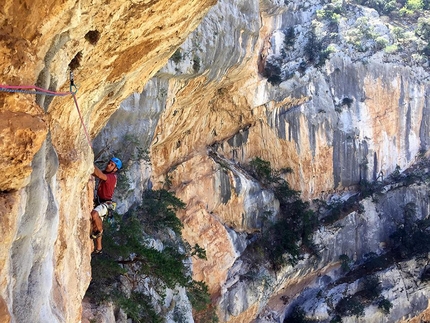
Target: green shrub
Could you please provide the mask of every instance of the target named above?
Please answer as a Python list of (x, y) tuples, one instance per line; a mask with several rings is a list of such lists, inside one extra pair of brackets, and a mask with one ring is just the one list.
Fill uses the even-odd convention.
[(343, 254), (339, 256), (339, 259), (341, 263), (341, 268), (343, 272), (347, 272), (350, 271), (350, 259), (347, 255)]
[(386, 49), (384, 49), (387, 54), (393, 54), (397, 52), (399, 48), (398, 45), (392, 44), (394, 45), (389, 45), (384, 48)]
[(284, 32), (284, 42), (283, 40), (284, 50), (286, 51), (290, 49), (290, 48), (294, 46), (296, 37), (294, 27), (288, 27)]
[(282, 72), (280, 65), (283, 63), (275, 59), (271, 59), (273, 60), (267, 60), (265, 63), (264, 67), (263, 76), (268, 79), (266, 80), (271, 84), (275, 86), (275, 85), (279, 85), (283, 80), (281, 76)]
[(378, 308), (382, 310), (384, 314), (389, 314), (393, 305), (388, 299), (384, 298), (378, 303)]
[(128, 196), (127, 195), (127, 191), (128, 193), (131, 187), (130, 181), (131, 181), (127, 173), (126, 172), (122, 172), (117, 178), (116, 195), (120, 197)]
[(285, 318), (283, 322), (284, 323), (316, 323), (320, 321), (318, 320), (308, 318), (306, 318), (306, 314), (305, 312), (300, 306), (296, 305), (293, 309), (290, 315)]
[(278, 221), (268, 229), (259, 242), (262, 246), (262, 249), (273, 270), (277, 271), (287, 264), (295, 265), (300, 258), (300, 249), (298, 244), (299, 238), (297, 231), (290, 227), (289, 221)]
[(194, 316), (194, 322), (197, 323), (218, 323), (219, 321), (218, 317), (216, 313), (216, 309), (212, 306), (210, 306), (205, 310), (201, 311), (197, 313), (194, 313), (193, 318)]
[(313, 248), (311, 237), (317, 225), (317, 218), (314, 213), (309, 207), (309, 203), (302, 201), (299, 197), (299, 192), (292, 189), (286, 180), (282, 179), (282, 175), (293, 171), (289, 168), (278, 170), (272, 170), (270, 163), (257, 157), (250, 162), (250, 172), (267, 188), (273, 191), (280, 204), (280, 213), (278, 219), (272, 224), (268, 225), (251, 247), (256, 255), (261, 255), (263, 260), (269, 262), (273, 270), (277, 271), (283, 266), (287, 264), (295, 265), (301, 257), (301, 247)]
[(367, 6), (376, 10), (381, 14), (387, 15), (391, 13), (393, 11), (397, 9), (397, 2), (394, 0), (358, 0), (357, 3), (363, 5)]
[(362, 207), (358, 201), (357, 197), (352, 197), (344, 201), (340, 198), (334, 199), (329, 203), (331, 204), (325, 203), (324, 207), (325, 211), (322, 215), (321, 222), (327, 225), (332, 224), (353, 211), (362, 212)]
[(323, 50), (322, 42), (317, 36), (315, 32), (315, 30), (311, 30), (309, 33), (307, 42), (304, 48), (304, 53), (307, 58), (308, 62), (312, 64), (318, 64), (321, 51)]
[(382, 288), (379, 281), (378, 277), (372, 275), (364, 278), (362, 291), (360, 294), (362, 297), (369, 301), (373, 301), (379, 297), (382, 291)]
[(193, 309), (199, 312), (205, 310), (210, 303), (211, 303), (210, 296), (208, 292), (208, 287), (205, 282), (200, 281), (196, 281), (192, 280), (187, 286), (187, 291), (188, 297), (193, 307)]
[(105, 301), (110, 300), (110, 286), (114, 286), (117, 280), (117, 277), (126, 273), (126, 270), (119, 265), (115, 260), (109, 257), (94, 257), (91, 262), (92, 268), (92, 278), (90, 286), (86, 292), (86, 296), (90, 298), (95, 304), (99, 304)]
[(197, 258), (207, 260), (206, 254), (206, 250), (198, 245), (199, 244), (195, 244), (194, 247), (189, 247), (186, 249), (190, 250), (190, 257), (197, 256)]
[(336, 306), (335, 309), (338, 314), (342, 316), (353, 316), (353, 315), (357, 317), (365, 315), (364, 314), (364, 306), (358, 297), (354, 295), (350, 296), (347, 296), (341, 299)]
[(319, 67), (323, 66), (329, 57), (334, 51), (334, 48), (329, 46), (325, 49), (320, 51), (318, 64), (315, 65), (318, 67)]
[(193, 69), (195, 73), (198, 73), (201, 67), (201, 61), (199, 56), (195, 55), (194, 55), (192, 60), (193, 66), (192, 64), (193, 68)]
[(402, 173), (399, 171), (401, 170), (399, 165), (396, 165), (396, 169), (392, 172), (390, 176), (393, 180), (394, 181), (398, 182), (399, 181), (402, 179)]
[(335, 315), (330, 321), (330, 323), (341, 323), (342, 321), (342, 319), (340, 315)]
[(376, 39), (377, 35), (375, 35), (373, 26), (369, 22), (369, 17), (358, 17), (353, 28), (348, 31), (349, 40), (347, 41), (352, 44), (358, 51), (364, 52), (373, 48), (375, 37)]
[(375, 182), (370, 182), (366, 180), (362, 179), (359, 183), (359, 190), (361, 198), (365, 198), (371, 196), (376, 193), (380, 191), (381, 187), (382, 186), (380, 182), (374, 181)]
[(127, 316), (133, 320), (133, 322), (158, 323), (162, 323), (164, 322), (163, 318), (158, 315), (155, 311), (151, 302), (151, 298), (144, 294), (133, 290), (127, 298), (124, 294), (117, 293), (116, 297), (116, 303), (119, 307), (123, 309)]
[(392, 29), (392, 31), (394, 36), (397, 41), (401, 41), (405, 39), (406, 37), (405, 30), (402, 28), (397, 26)]
[(163, 189), (159, 190), (148, 190), (143, 193), (141, 205), (137, 207), (135, 211), (145, 216), (141, 218), (145, 228), (148, 232), (153, 230), (168, 227), (172, 228), (175, 233), (180, 234), (183, 227), (183, 225), (180, 220), (176, 217), (176, 212), (185, 208), (185, 203), (184, 203), (166, 190)]
[(283, 323), (307, 323), (307, 322), (304, 310), (299, 306), (295, 306), (292, 311), (290, 315), (284, 319)]
[(263, 160), (258, 157), (257, 157), (250, 161), (250, 166), (253, 173), (256, 178), (262, 183), (267, 184), (271, 182), (272, 180), (272, 170), (270, 162)]
[[(154, 290), (162, 297), (166, 288), (185, 287), (189, 298), (196, 311), (199, 311), (206, 308), (210, 302), (207, 286), (204, 282), (193, 281), (188, 267), (184, 262), (191, 256), (206, 257), (205, 250), (197, 245), (191, 248), (189, 244), (182, 242), (180, 237), (182, 224), (174, 213), (186, 205), (170, 193), (164, 190), (143, 192), (142, 204), (132, 209), (122, 217), (116, 214), (114, 220), (105, 224), (103, 237), (104, 249), (104, 254), (92, 258), (92, 280), (86, 295), (95, 301), (110, 301), (122, 308), (134, 322), (163, 322), (157, 315), (150, 298), (141, 289), (140, 280), (144, 277), (151, 277), (151, 282), (149, 288)], [(147, 231), (157, 236), (164, 246), (161, 252), (147, 245)], [(121, 276), (128, 279), (132, 288), (131, 293), (127, 296), (117, 287)], [(176, 232), (176, 239), (172, 239), (171, 235), (166, 233), (170, 229)]]
[(393, 248), (401, 259), (409, 259), (415, 256), (420, 256), (430, 252), (430, 232), (427, 230), (430, 226), (430, 221), (428, 218), (421, 220), (415, 220), (416, 204), (411, 202), (404, 205), (404, 222), (390, 237), (393, 242)]
[(331, 3), (326, 5), (323, 9), (317, 10), (317, 19), (320, 20), (326, 20), (333, 24), (338, 24), (340, 20), (341, 16), (343, 12), (341, 3), (336, 5), (335, 5)]
[(407, 0), (405, 7), (406, 7), (410, 10), (414, 11), (416, 10), (420, 10), (424, 8), (424, 4), (423, 0)]
[(430, 39), (430, 19), (426, 18), (419, 18), (418, 21), (417, 27), (415, 31), (415, 34), (426, 42), (427, 42), (427, 44), (421, 51), (421, 53), (427, 57), (430, 57), (430, 43), (429, 45)]
[(376, 37), (375, 41), (376, 45), (374, 46), (376, 46), (376, 50), (381, 50), (386, 48), (388, 44), (388, 40), (383, 37)]
[[(363, 278), (360, 283), (361, 285), (360, 290), (353, 294), (342, 298), (335, 307), (334, 317), (355, 316), (363, 316), (365, 307), (371, 304), (378, 305), (379, 308), (387, 314), (392, 306), (390, 302), (381, 296), (382, 290), (381, 284), (377, 276), (370, 275)], [(348, 276), (353, 280), (357, 279), (357, 275), (363, 275), (363, 270), (374, 270), (369, 268), (364, 264), (352, 272), (349, 272), (345, 278)], [(342, 282), (347, 282), (344, 278)], [(377, 269), (381, 271), (381, 268)], [(340, 322), (338, 319), (336, 322)]]
[(171, 57), (171, 60), (176, 64), (178, 64), (183, 58), (182, 52), (180, 48), (178, 48)]

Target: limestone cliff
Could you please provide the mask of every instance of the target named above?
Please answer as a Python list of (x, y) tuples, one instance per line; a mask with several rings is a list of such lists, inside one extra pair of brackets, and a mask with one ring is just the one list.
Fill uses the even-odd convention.
[[(279, 206), (272, 193), (259, 185), (243, 168), (256, 156), (270, 161), (274, 168), (291, 167), (294, 172), (286, 178), (306, 198), (327, 198), (356, 190), (360, 182), (381, 181), (398, 168), (403, 171), (414, 162), (419, 152), (428, 150), (427, 58), (421, 53), (426, 43), (416, 35), (417, 24), (407, 26), (401, 19), (392, 23), (373, 9), (348, 2), (335, 2), (326, 6), (319, 1), (295, 2), (262, 1), (253, 3), (219, 1), (195, 31), (157, 74), (152, 85), (142, 95), (140, 109), (146, 110), (155, 105), (143, 103), (150, 97), (146, 92), (156, 93), (153, 84), (162, 84), (158, 92), (165, 108), (154, 132), (154, 139), (150, 148), (154, 186), (164, 185), (166, 176), (170, 178), (173, 191), (189, 205), (183, 216), (187, 241), (201, 243), (208, 251), (208, 260), (194, 263), (194, 275), (208, 283), (217, 300), (221, 321), (233, 322), (277, 322), (291, 312), (302, 289), (315, 284), (316, 277), (337, 273), (340, 255), (347, 254), (359, 263), (367, 252), (384, 253), (380, 246), (386, 244), (396, 225), (385, 228), (385, 221), (372, 220), (373, 229), (382, 233), (359, 240), (361, 231), (354, 232), (356, 240), (350, 241), (351, 232), (343, 233), (329, 226), (320, 230), (335, 230), (338, 243), (332, 248), (332, 241), (321, 242), (320, 248), (329, 250), (320, 264), (305, 262), (297, 268), (288, 268), (276, 275), (261, 268), (254, 273), (255, 281), (243, 280), (249, 276), (250, 266), (242, 256), (252, 234), (260, 230), (266, 213), (277, 214)], [(396, 321), (405, 316), (424, 310), (426, 305), (408, 312), (398, 310), (393, 316), (369, 315), (363, 320), (379, 320)], [(389, 299), (404, 309), (405, 296), (393, 293)], [(403, 206), (409, 203), (398, 195), (391, 203)], [(369, 224), (373, 214), (370, 210), (363, 223)], [(324, 315), (312, 319), (328, 319), (329, 306)], [(424, 218), (429, 214), (425, 211), (417, 217)], [(124, 106), (122, 114), (131, 107)], [(355, 231), (359, 224), (353, 220)], [(425, 293), (416, 297), (426, 299)], [(108, 134), (114, 129), (108, 125)]]
[[(41, 94), (1, 93), (0, 152), (0, 164), (4, 174), (0, 181), (1, 201), (1, 225), (2, 241), (0, 261), (0, 298), (2, 322), (80, 322), (81, 303), (90, 279), (90, 265), (89, 214), (92, 202), (92, 183), (89, 178), (92, 171), (93, 153), (87, 142), (72, 96), (51, 98)], [(76, 95), (80, 112), (91, 138), (100, 131), (121, 102), (132, 93), (139, 90), (166, 62), (171, 55), (197, 25), (215, 1), (71, 1), (3, 1), (0, 11), (0, 85), (35, 86), (54, 91), (67, 91), (69, 87), (69, 66), (73, 69), (78, 91)]]
[[(277, 217), (280, 201), (245, 170), (254, 156), (269, 161), (274, 168), (292, 167), (293, 172), (285, 177), (306, 199), (325, 198), (355, 190), (360, 182), (380, 181), (398, 168), (403, 171), (413, 163), (419, 151), (428, 151), (428, 62), (425, 39), (415, 34), (416, 20), (408, 25), (402, 19), (392, 23), (376, 11), (352, 1), (257, 1), (87, 1), (74, 2), (7, 1), (1, 9), (0, 85), (35, 85), (54, 91), (68, 91), (69, 66), (73, 67), (80, 113), (92, 139), (96, 153), (106, 147), (121, 152), (126, 134), (137, 136), (141, 145), (150, 149), (151, 164), (130, 161), (126, 175), (130, 180), (129, 190), (121, 198), (121, 213), (139, 199), (141, 191), (151, 185), (156, 188), (167, 184), (188, 207), (181, 215), (186, 241), (204, 246), (209, 260), (193, 262), (194, 277), (207, 283), (222, 322), (280, 322), (300, 303), (312, 319), (328, 320), (339, 297), (357, 292), (360, 280), (349, 279), (340, 284), (339, 255), (348, 255), (358, 266), (367, 253), (383, 254), (385, 245), (401, 220), (404, 205), (419, 200), (416, 221), (428, 218), (427, 186), (418, 184), (407, 189), (387, 188), (383, 201), (363, 200), (364, 213), (352, 212), (333, 225), (322, 225), (313, 237), (320, 252), (320, 260), (309, 254), (295, 267), (287, 266), (276, 274), (265, 267), (254, 269), (244, 253), (253, 236), (261, 230), (267, 214)], [(2, 246), (0, 256), (0, 314), (5, 322), (78, 322), (81, 317), (81, 301), (90, 280), (89, 216), (93, 185), (90, 177), (93, 153), (71, 96), (50, 98), (43, 95), (1, 93), (0, 164), (5, 172), (0, 183)], [(388, 317), (371, 308), (363, 320), (391, 322), (418, 315), (427, 308), (428, 287), (412, 278), (423, 273), (419, 268), (409, 281), (403, 275), (422, 263), (405, 258), (393, 267), (387, 266), (379, 273), (387, 299), (395, 306)]]

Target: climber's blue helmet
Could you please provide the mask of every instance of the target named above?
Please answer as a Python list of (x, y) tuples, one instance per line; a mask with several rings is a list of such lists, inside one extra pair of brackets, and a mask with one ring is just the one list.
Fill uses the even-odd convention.
[(111, 161), (115, 164), (119, 171), (122, 167), (122, 163), (120, 159), (113, 157), (112, 159), (111, 157)]

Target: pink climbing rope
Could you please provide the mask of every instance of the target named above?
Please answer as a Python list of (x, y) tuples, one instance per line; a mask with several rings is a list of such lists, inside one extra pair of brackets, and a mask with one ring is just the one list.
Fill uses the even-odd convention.
[[(0, 91), (13, 92), (20, 92), (32, 94), (33, 93), (38, 94), (42, 94), (54, 96), (65, 96), (71, 94), (70, 92), (57, 92), (48, 90), (35, 86), (22, 86), (4, 85), (0, 85)], [(35, 90), (36, 92), (25, 92), (25, 90)], [(37, 93), (38, 90), (41, 93)]]
[(92, 147), (92, 146), (89, 134), (88, 133), (83, 120), (78, 104), (77, 98), (76, 97), (75, 92), (69, 92), (71, 93), (74, 100), (75, 105), (77, 109), (79, 117), (85, 133), (87, 141), (90, 147), (91, 149)]
[[(47, 90), (36, 86), (28, 85), (22, 85), (18, 86), (10, 85), (4, 85), (0, 84), (0, 91), (9, 92), (13, 92), (31, 94), (39, 94), (51, 96), (63, 96), (72, 95), (80, 120), (82, 126), (84, 130), (88, 144), (92, 148), (91, 140), (82, 117), (79, 107), (77, 99), (75, 95), (77, 91), (76, 86), (71, 81), (70, 92), (59, 92)], [(75, 88), (75, 91), (72, 89)]]

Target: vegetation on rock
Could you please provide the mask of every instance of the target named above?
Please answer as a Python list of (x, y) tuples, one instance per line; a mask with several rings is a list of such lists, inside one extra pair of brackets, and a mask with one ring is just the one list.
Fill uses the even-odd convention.
[(192, 280), (189, 264), (189, 258), (193, 256), (205, 258), (205, 251), (198, 245), (192, 247), (181, 239), (182, 224), (176, 216), (177, 211), (184, 208), (185, 204), (166, 190), (144, 191), (141, 205), (133, 208), (123, 216), (116, 215), (113, 221), (105, 225), (104, 236), (104, 254), (92, 258), (92, 280), (86, 295), (94, 302), (111, 302), (125, 311), (134, 322), (163, 322), (159, 309), (166, 289), (185, 288), (189, 299), (195, 311), (205, 311), (210, 303), (210, 299), (206, 283)]
[(272, 269), (276, 271), (286, 264), (295, 265), (301, 257), (303, 248), (312, 249), (312, 241), (311, 236), (317, 224), (317, 220), (314, 213), (309, 207), (309, 203), (300, 199), (299, 192), (292, 189), (289, 184), (281, 175), (292, 172), (289, 168), (278, 170), (273, 170), (269, 162), (261, 159), (257, 157), (250, 162), (250, 173), (255, 176), (263, 186), (272, 190), (280, 203), (280, 213), (275, 222), (264, 228), (255, 241), (250, 245), (249, 250), (256, 255), (262, 255), (260, 260), (264, 263), (268, 261)]
[[(273, 85), (277, 85), (295, 76), (303, 76), (308, 68), (322, 68), (333, 52), (343, 52), (355, 61), (361, 61), (365, 63), (369, 57), (379, 52), (383, 53), (385, 62), (391, 61), (395, 62), (402, 61), (428, 68), (428, 63), (430, 59), (429, 28), (429, 16), (430, 2), (421, 0), (355, 0), (353, 1), (331, 1), (325, 4), (315, 12), (308, 28), (304, 29), (300, 26), (289, 26), (282, 30), (283, 36), (283, 45), (280, 53), (275, 52), (271, 53), (264, 58), (264, 67), (261, 74)], [(366, 7), (374, 9), (385, 18), (375, 17)], [(380, 22), (384, 19), (388, 21), (383, 24)], [(343, 24), (342, 30), (338, 27)]]

